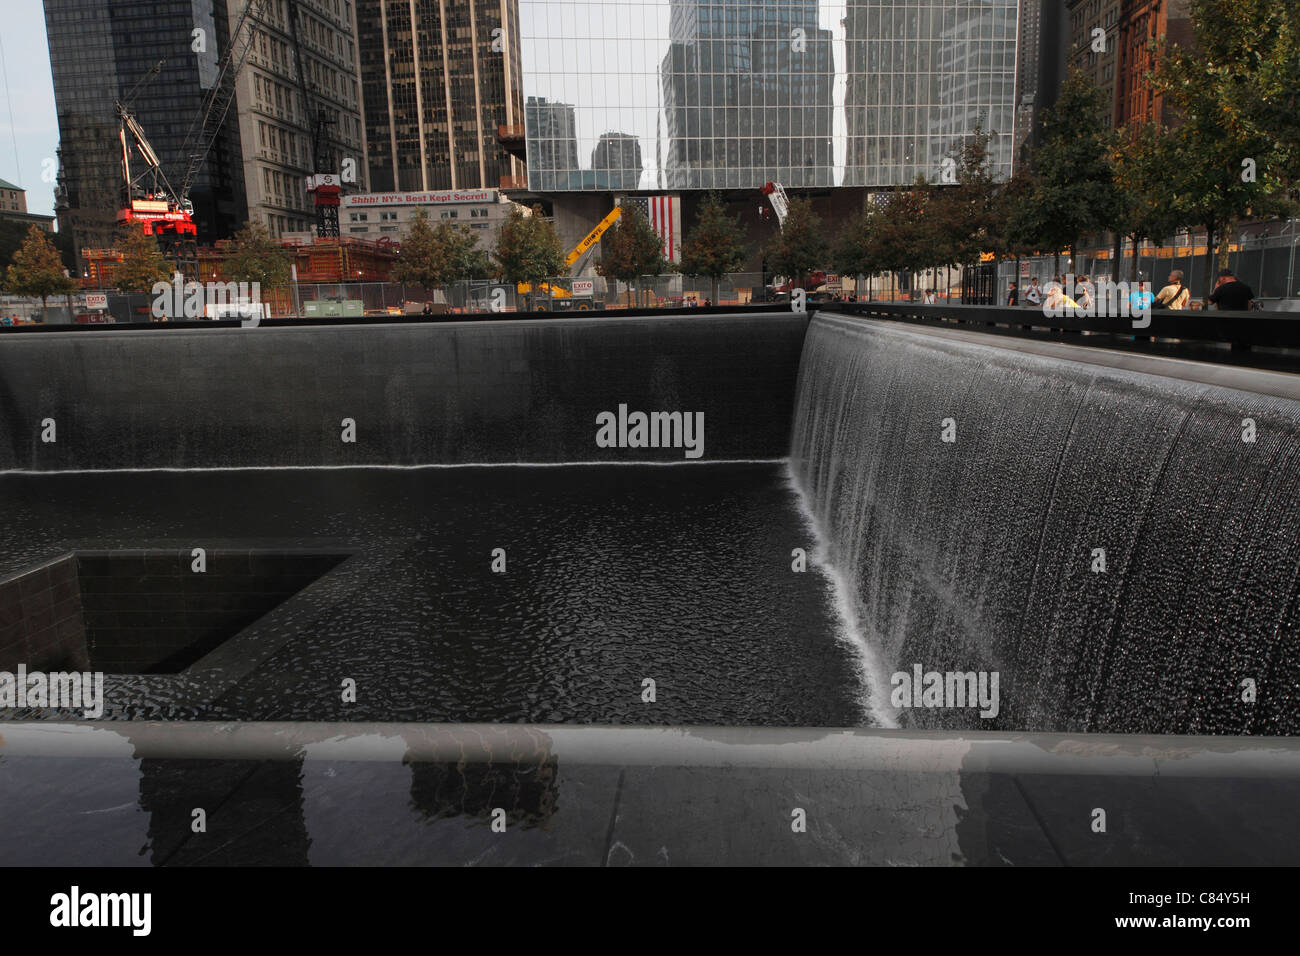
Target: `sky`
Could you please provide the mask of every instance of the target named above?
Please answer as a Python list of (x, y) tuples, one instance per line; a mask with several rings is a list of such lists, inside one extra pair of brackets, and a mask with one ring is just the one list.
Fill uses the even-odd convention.
[(54, 211), (54, 183), (41, 181), (44, 160), (54, 160), (58, 143), (58, 130), (42, 0), (4, 0), (4, 27), (0, 42), (0, 178), (26, 188), (29, 213), (51, 215)]

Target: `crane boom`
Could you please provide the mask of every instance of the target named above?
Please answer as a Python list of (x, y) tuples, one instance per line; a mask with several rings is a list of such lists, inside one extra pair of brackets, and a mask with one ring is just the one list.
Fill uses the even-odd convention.
[[(565, 256), (564, 264), (565, 270), (572, 270), (573, 266), (601, 239), (603, 235), (622, 215), (622, 206), (616, 206)], [(566, 298), (572, 295), (571, 290), (541, 282), (538, 287), (539, 291), (554, 298)], [(519, 294), (531, 294), (532, 286), (528, 283), (518, 283), (516, 289)]]
[(593, 246), (599, 242), (604, 233), (620, 218), (622, 211), (622, 206), (616, 206), (569, 252), (564, 261), (564, 268), (569, 269)]
[(255, 36), (254, 19), (267, 19), (266, 0), (248, 0), (231, 33), (229, 45), (218, 62), (216, 78), (185, 139), (181, 154), (189, 158), (179, 197), (182, 207), (189, 207), (189, 195), (195, 179), (214, 143), (236, 95), (235, 81), (254, 42)]
[(781, 183), (777, 182), (767, 182), (761, 190), (768, 198), (778, 218), (779, 225), (782, 229), (788, 213), (788, 197)]

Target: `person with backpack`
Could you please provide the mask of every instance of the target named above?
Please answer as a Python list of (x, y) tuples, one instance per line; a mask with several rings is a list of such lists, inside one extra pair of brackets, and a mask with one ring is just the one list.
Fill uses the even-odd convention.
[(1157, 294), (1153, 303), (1153, 308), (1167, 308), (1173, 310), (1181, 310), (1186, 309), (1190, 298), (1190, 292), (1183, 283), (1184, 273), (1180, 270), (1173, 270), (1168, 277), (1168, 284)]

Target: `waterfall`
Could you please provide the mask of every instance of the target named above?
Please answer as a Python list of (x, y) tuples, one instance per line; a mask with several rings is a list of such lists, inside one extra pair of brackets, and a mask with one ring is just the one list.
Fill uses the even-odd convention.
[(1209, 383), (1222, 369), (1166, 360), (1143, 360), (1167, 374), (1121, 368), (1085, 348), (1012, 343), (822, 313), (810, 322), (798, 375), (790, 470), (826, 543), (827, 556), (847, 586), (861, 637), (890, 674), (998, 672), (1001, 702), (997, 717), (983, 718), (972, 708), (910, 707), (898, 713), (903, 726), (1059, 731), (1294, 734), (1300, 731), (1300, 594), (1300, 402), (1276, 393), (1296, 388), (1288, 376), (1232, 370), (1232, 381), (1260, 383), (1258, 391)]

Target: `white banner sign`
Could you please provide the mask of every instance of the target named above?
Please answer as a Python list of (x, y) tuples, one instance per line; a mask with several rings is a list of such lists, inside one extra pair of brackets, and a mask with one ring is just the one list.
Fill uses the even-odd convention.
[(432, 205), (463, 203), (487, 203), (496, 202), (498, 191), (489, 189), (455, 190), (422, 192), (354, 194), (342, 197), (342, 206), (347, 207)]
[(108, 306), (108, 298), (107, 294), (87, 294), (85, 298), (86, 302), (86, 308), (92, 310), (106, 310)]
[(590, 295), (594, 294), (594, 280), (576, 280), (572, 282), (572, 292), (574, 296), (583, 295)]

